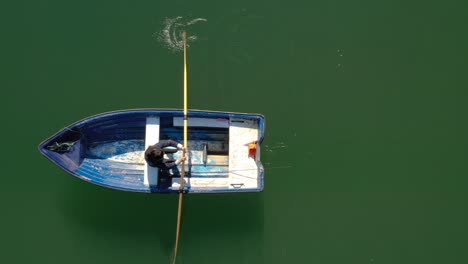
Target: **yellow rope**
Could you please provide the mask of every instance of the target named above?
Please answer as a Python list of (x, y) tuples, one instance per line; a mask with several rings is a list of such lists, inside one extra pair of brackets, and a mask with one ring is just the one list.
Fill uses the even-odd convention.
[[(177, 256), (178, 250), (179, 239), (181, 220), (182, 209), (183, 193), (184, 184), (185, 170), (185, 161), (183, 161), (182, 166), (179, 191), (178, 213), (177, 220), (176, 236), (175, 243), (173, 260), (173, 264), (175, 264)], [(188, 147), (187, 140), (187, 83), (187, 64), (186, 53), (187, 55), (186, 48), (186, 33), (184, 30), (183, 35), (184, 57), (184, 136), (183, 143), (184, 147)], [(186, 154), (184, 150), (183, 156), (186, 157)]]

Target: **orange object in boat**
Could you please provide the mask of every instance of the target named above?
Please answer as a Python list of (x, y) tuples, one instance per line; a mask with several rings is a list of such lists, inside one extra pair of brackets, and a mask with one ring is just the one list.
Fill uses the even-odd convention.
[(256, 153), (257, 143), (256, 141), (253, 142), (248, 144), (249, 154), (249, 156), (251, 156), (255, 157)]

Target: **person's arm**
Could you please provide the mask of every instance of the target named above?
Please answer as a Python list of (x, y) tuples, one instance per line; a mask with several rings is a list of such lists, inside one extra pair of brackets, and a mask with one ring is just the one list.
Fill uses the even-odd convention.
[(164, 164), (168, 170), (169, 169), (172, 168), (182, 163), (182, 162), (186, 160), (186, 157), (184, 156), (180, 158), (175, 161), (171, 162), (165, 162)]
[(183, 149), (184, 147), (182, 144), (172, 140), (174, 142), (171, 142), (176, 144), (174, 145), (173, 146), (179, 149)]
[(165, 148), (163, 147), (167, 147), (171, 146), (174, 147), (179, 148), (179, 145), (182, 145), (173, 140), (169, 139), (170, 140), (160, 140), (155, 146), (161, 149)]

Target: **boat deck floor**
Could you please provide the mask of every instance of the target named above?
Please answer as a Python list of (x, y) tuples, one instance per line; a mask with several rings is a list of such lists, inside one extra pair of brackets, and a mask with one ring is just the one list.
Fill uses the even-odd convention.
[[(219, 137), (215, 134), (204, 139), (188, 140), (188, 160), (185, 166), (186, 175), (185, 186), (191, 189), (218, 189), (258, 188), (259, 167), (257, 163), (259, 159), (259, 150), (256, 157), (252, 157), (249, 153), (248, 145), (258, 139), (258, 124), (252, 120), (242, 119), (230, 120), (229, 131), (225, 136)], [(97, 142), (88, 146), (86, 156), (80, 166), (75, 172), (79, 177), (97, 184), (113, 188), (146, 192), (152, 192), (156, 190), (176, 190), (180, 184), (179, 171), (183, 168), (179, 165), (173, 172), (173, 177), (164, 176), (158, 177), (156, 186), (145, 182), (145, 169), (146, 163), (144, 159), (145, 140), (121, 140), (110, 142)], [(182, 153), (178, 152), (166, 158), (178, 159)], [(229, 140), (223, 140), (227, 135)], [(206, 146), (209, 151), (203, 151)]]

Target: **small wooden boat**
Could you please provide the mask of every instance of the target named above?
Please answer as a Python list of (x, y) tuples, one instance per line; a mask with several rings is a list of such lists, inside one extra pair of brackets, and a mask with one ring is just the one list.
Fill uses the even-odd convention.
[[(182, 143), (184, 114), (182, 110), (170, 109), (135, 109), (110, 112), (89, 117), (70, 125), (44, 141), (39, 146), (40, 152), (57, 165), (69, 173), (88, 182), (117, 190), (152, 193), (179, 193), (180, 179), (178, 172), (181, 168), (174, 169), (173, 175), (163, 175), (157, 168), (148, 166), (144, 158), (144, 152), (146, 148), (162, 139), (172, 139)], [(195, 110), (189, 110), (187, 115), (188, 125), (188, 158), (184, 165), (185, 173), (183, 188), (185, 193), (236, 192), (258, 192), (263, 190), (263, 177), (264, 171), (260, 158), (260, 145), (264, 136), (265, 121), (263, 115)], [(171, 158), (177, 159), (182, 154), (174, 153)]]

